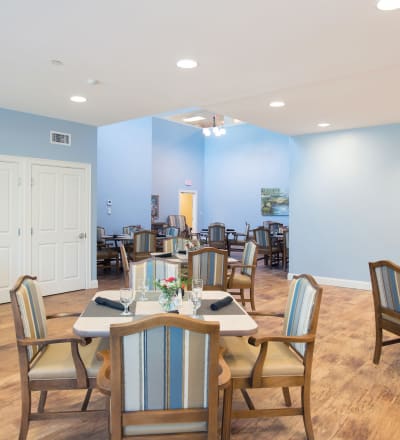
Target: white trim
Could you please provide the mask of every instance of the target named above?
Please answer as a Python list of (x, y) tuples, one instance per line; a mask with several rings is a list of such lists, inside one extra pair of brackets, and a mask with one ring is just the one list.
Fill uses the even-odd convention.
[(98, 281), (97, 279), (95, 280), (92, 279), (90, 282), (89, 288), (92, 289), (97, 289), (98, 287)]
[(184, 193), (188, 193), (193, 195), (192, 202), (192, 232), (197, 232), (198, 230), (198, 192), (195, 190), (180, 189), (178, 195), (178, 199), (179, 213), (180, 215), (181, 203), (181, 194)]
[[(325, 285), (330, 285), (338, 287), (352, 288), (356, 289), (365, 290), (371, 290), (371, 283), (366, 281), (354, 280), (334, 278), (326, 277), (314, 276), (315, 280), (320, 284)], [(296, 274), (288, 273), (287, 279), (291, 281)]]

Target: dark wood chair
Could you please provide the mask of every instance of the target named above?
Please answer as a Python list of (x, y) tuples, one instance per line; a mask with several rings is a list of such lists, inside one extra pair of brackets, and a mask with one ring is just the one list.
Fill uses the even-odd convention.
[(283, 269), (285, 272), (288, 268), (289, 262), (289, 230), (287, 229), (283, 231), (282, 249)]
[(141, 230), (134, 234), (132, 261), (133, 260), (134, 262), (151, 257), (151, 253), (156, 252), (156, 243), (157, 237), (156, 233), (149, 230)]
[(120, 257), (119, 250), (112, 244), (108, 243), (104, 237), (106, 236), (104, 227), (97, 226), (97, 267), (100, 267), (104, 269), (111, 269), (111, 262), (115, 262), (116, 270), (119, 271), (119, 267)]
[[(110, 398), (111, 436), (113, 440), (133, 438), (150, 439), (199, 439), (216, 440), (218, 436), (218, 388), (230, 388), (230, 375), (229, 370), (219, 353), (219, 323), (202, 321), (178, 315), (159, 314), (126, 324), (110, 325), (110, 352), (104, 351), (99, 354), (105, 361), (98, 377), (98, 388)], [(222, 434), (224, 439), (229, 439), (229, 429)]]
[(222, 223), (213, 223), (208, 226), (208, 246), (220, 249), (227, 249), (227, 241), (225, 225)]
[[(227, 413), (231, 414), (233, 418), (249, 418), (272, 417), (302, 415), (308, 440), (314, 439), (311, 417), (310, 402), (311, 371), (316, 333), (322, 290), (310, 275), (301, 275), (293, 280), (290, 286), (287, 305), (284, 318), (282, 335), (272, 336), (260, 334), (250, 338), (238, 337), (221, 337), (221, 345), (225, 350), (223, 355), (231, 371), (232, 379), (232, 387), (227, 391), (230, 395), (227, 401), (232, 401), (232, 390), (240, 388), (248, 409), (238, 409), (227, 407)], [(282, 388), (286, 407), (272, 408), (256, 408), (247, 390), (251, 389), (272, 388)], [(301, 387), (301, 405), (297, 407), (291, 407), (290, 387)], [(224, 421), (227, 425), (227, 430), (230, 425), (230, 418), (226, 417)]]
[(271, 267), (276, 264), (279, 264), (281, 257), (281, 248), (277, 242), (272, 239), (269, 230), (263, 227), (259, 227), (253, 230), (254, 238), (258, 246), (258, 254), (264, 255), (263, 256), (265, 266), (267, 264)]
[[(242, 255), (241, 263), (237, 264), (231, 265), (231, 272), (228, 276), (227, 284), (227, 288), (230, 293), (234, 295), (240, 295), (241, 301), (244, 306), (246, 302), (250, 302), (252, 310), (255, 311), (255, 294), (254, 290), (256, 269), (257, 265), (257, 244), (253, 241), (248, 241), (245, 245)], [(249, 297), (244, 297), (244, 292), (247, 288), (249, 291)], [(232, 292), (231, 289), (239, 289), (239, 292)]]
[(179, 235), (183, 237), (189, 238), (191, 230), (191, 228), (187, 225), (186, 221), (186, 217), (183, 215), (168, 215), (167, 220), (168, 226), (175, 227), (179, 228)]
[(383, 340), (383, 330), (391, 333), (400, 336), (400, 267), (391, 261), (383, 260), (382, 261), (370, 262), (369, 266), (374, 304), (376, 337), (373, 361), (375, 364), (379, 364), (383, 345), (384, 346), (395, 344), (400, 342), (400, 338)]
[[(26, 440), (30, 421), (58, 417), (62, 418), (74, 416), (93, 415), (97, 417), (104, 415), (105, 411), (93, 410), (87, 411), (92, 389), (96, 386), (96, 378), (100, 365), (95, 353), (108, 347), (108, 339), (85, 339), (71, 335), (63, 337), (49, 337), (47, 329), (47, 319), (61, 318), (80, 315), (80, 313), (62, 313), (46, 316), (42, 296), (35, 277), (24, 275), (19, 278), (10, 292), (11, 303), (14, 320), (18, 353), (21, 384), (21, 418), (19, 440)], [(48, 391), (57, 390), (87, 390), (80, 411), (45, 411), (46, 400)], [(33, 413), (31, 406), (32, 394), (35, 390), (40, 393), (37, 411)]]
[(188, 252), (188, 273), (189, 279), (199, 278), (203, 279), (203, 290), (221, 290), (225, 291), (227, 288), (227, 276), (228, 254), (227, 250), (219, 249), (211, 247), (205, 247), (200, 249)]
[(233, 251), (243, 251), (244, 248), (246, 243), (249, 239), (250, 231), (250, 224), (246, 222), (245, 230), (243, 233), (234, 231), (233, 233), (233, 237), (228, 239), (228, 249), (229, 253)]

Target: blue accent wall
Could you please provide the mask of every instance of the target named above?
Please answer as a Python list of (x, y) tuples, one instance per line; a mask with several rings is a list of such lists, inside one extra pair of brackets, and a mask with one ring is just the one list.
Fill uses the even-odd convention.
[[(153, 194), (160, 194), (160, 221), (164, 221), (171, 214), (179, 214), (179, 190), (198, 191), (198, 221), (201, 226), (203, 219), (204, 191), (203, 187), (204, 175), (204, 139), (200, 129), (157, 118), (153, 118), (153, 163), (152, 167), (153, 177)], [(192, 186), (185, 186), (185, 180), (192, 180)]]
[[(0, 108), (0, 154), (15, 156), (30, 157), (64, 161), (86, 163), (91, 165), (91, 182), (92, 196), (91, 203), (92, 255), (91, 276), (93, 280), (97, 279), (96, 266), (96, 184), (97, 162), (97, 128), (92, 126), (10, 110)], [(50, 131), (55, 131), (71, 134), (72, 146), (63, 146), (50, 143)]]
[(218, 221), (225, 223), (227, 227), (244, 231), (246, 220), (252, 228), (262, 225), (263, 221), (270, 220), (288, 224), (288, 216), (261, 216), (261, 187), (277, 187), (289, 189), (290, 159), (291, 142), (288, 136), (268, 131), (249, 124), (235, 126), (228, 127), (226, 135), (219, 137), (212, 136), (205, 138), (205, 161), (204, 194), (206, 199), (203, 227), (207, 227), (209, 223)]
[[(98, 225), (103, 226), (108, 234), (115, 234), (122, 233), (122, 226), (139, 224), (146, 228), (151, 228), (151, 200), (152, 178), (152, 118), (148, 117), (99, 127), (98, 132), (98, 188), (97, 209)], [(112, 213), (108, 215), (106, 203), (110, 199), (112, 203)]]
[(397, 230), (400, 220), (399, 190), (400, 186), (400, 124), (395, 124), (314, 135), (295, 137), (293, 141), (293, 164), (291, 176), (290, 211), (290, 273), (310, 273), (316, 276), (365, 281), (369, 281), (368, 262), (380, 259), (388, 259), (400, 264), (400, 235)]

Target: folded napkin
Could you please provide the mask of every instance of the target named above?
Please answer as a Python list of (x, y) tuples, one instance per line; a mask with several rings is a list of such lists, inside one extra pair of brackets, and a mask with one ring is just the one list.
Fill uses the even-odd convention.
[(184, 250), (178, 250), (178, 253), (181, 254), (186, 254), (186, 251)]
[(161, 253), (156, 256), (159, 258), (165, 258), (172, 257), (172, 253)]
[(124, 306), (120, 303), (116, 301), (111, 300), (106, 298), (100, 297), (96, 297), (95, 300), (96, 303), (100, 305), (106, 306), (112, 308), (120, 310), (124, 310)]
[(224, 307), (229, 305), (233, 300), (234, 299), (230, 296), (227, 296), (222, 299), (215, 302), (210, 305), (210, 308), (215, 311), (220, 309)]

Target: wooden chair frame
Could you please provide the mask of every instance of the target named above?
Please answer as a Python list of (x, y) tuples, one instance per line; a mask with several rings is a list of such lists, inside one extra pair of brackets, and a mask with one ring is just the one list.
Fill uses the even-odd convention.
[(390, 339), (383, 341), (383, 329), (398, 336), (400, 336), (400, 322), (399, 324), (387, 318), (392, 317), (400, 321), (400, 313), (396, 312), (394, 309), (383, 306), (381, 300), (378, 280), (376, 272), (376, 269), (382, 267), (386, 267), (400, 274), (400, 267), (392, 262), (387, 260), (383, 260), (375, 262), (370, 262), (369, 266), (371, 281), (372, 293), (374, 302), (375, 322), (375, 328), (376, 334), (373, 361), (375, 364), (379, 364), (381, 356), (382, 348), (384, 346), (400, 343), (400, 338)]
[[(19, 277), (14, 287), (10, 290), (11, 304), (14, 320), (20, 372), (21, 386), (21, 416), (19, 440), (25, 440), (27, 436), (30, 421), (35, 420), (52, 419), (58, 417), (71, 417), (82, 416), (83, 412), (88, 415), (93, 415), (96, 417), (106, 414), (104, 410), (87, 410), (92, 391), (96, 386), (96, 378), (89, 378), (86, 369), (79, 352), (78, 345), (86, 345), (91, 342), (91, 338), (82, 338), (75, 336), (52, 338), (48, 337), (38, 339), (25, 337), (23, 325), (17, 299), (16, 293), (24, 281), (28, 279), (33, 281), (37, 278), (27, 275)], [(38, 379), (30, 380), (29, 373), (31, 366), (28, 355), (27, 349), (29, 346), (38, 345), (42, 348), (52, 344), (67, 343), (71, 343), (71, 354), (73, 359), (76, 372), (76, 379)], [(57, 411), (45, 412), (45, 407), (48, 390), (71, 390), (73, 389), (86, 389), (87, 391), (80, 411)], [(31, 403), (32, 391), (40, 391), (40, 396), (36, 412), (32, 412)], [(81, 313), (58, 313), (51, 315), (47, 315), (46, 319), (52, 319), (77, 316)]]
[[(255, 274), (257, 266), (257, 249), (258, 247), (254, 240), (248, 240), (256, 246), (256, 250), (254, 256), (253, 261), (251, 265), (246, 265), (242, 263), (236, 264), (231, 265), (231, 272), (228, 277), (227, 284), (227, 288), (231, 294), (236, 295), (240, 295), (241, 300), (243, 307), (246, 302), (250, 302), (252, 311), (256, 311), (255, 302)], [(238, 272), (246, 268), (251, 268), (251, 276), (249, 276), (249, 287), (242, 287), (236, 283), (235, 277), (237, 276)], [(244, 295), (244, 288), (249, 289), (249, 296), (247, 299)], [(231, 292), (230, 289), (239, 289), (239, 292)]]
[(191, 251), (188, 252), (188, 276), (190, 280), (193, 279), (193, 258), (199, 255), (211, 253), (219, 254), (223, 256), (223, 277), (221, 285), (203, 284), (203, 289), (206, 290), (223, 290), (223, 291), (227, 290), (227, 277), (228, 255), (228, 251), (226, 250), (216, 248), (212, 247), (206, 247)]
[[(133, 245), (133, 253), (132, 257), (133, 261), (137, 261), (151, 257), (151, 253), (156, 251), (157, 235), (155, 232), (148, 230), (141, 230), (137, 232), (136, 232), (134, 236)], [(149, 235), (149, 237), (152, 243), (148, 251), (142, 251), (142, 250), (138, 248), (138, 238), (142, 236), (143, 235)]]
[[(226, 234), (226, 229), (224, 224), (222, 223), (213, 223), (208, 226), (208, 246), (221, 249), (228, 249), (227, 239)], [(223, 238), (220, 240), (212, 240), (211, 237), (211, 231), (214, 229), (218, 229), (223, 230), (223, 235), (222, 233)]]
[[(258, 246), (258, 253), (263, 255), (264, 265), (269, 265), (270, 269), (274, 263), (279, 263), (281, 256), (280, 257), (281, 250), (278, 246), (273, 246), (273, 241), (270, 234), (269, 230), (264, 227), (258, 227), (253, 230), (253, 235), (256, 242)], [(262, 247), (260, 243), (257, 240), (257, 231), (260, 230), (265, 231), (269, 245), (266, 247)]]
[[(312, 276), (304, 274), (293, 278), (306, 278), (316, 291), (313, 313), (311, 320), (309, 333), (301, 336), (265, 336), (261, 335), (253, 336), (248, 339), (248, 343), (256, 347), (260, 347), (259, 353), (250, 377), (232, 377), (232, 386), (227, 389), (227, 400), (231, 404), (226, 410), (229, 415), (223, 420), (226, 425), (225, 429), (229, 429), (231, 421), (231, 417), (237, 418), (272, 417), (302, 415), (306, 433), (308, 440), (314, 440), (311, 416), (310, 403), (310, 392), (312, 364), (317, 325), (322, 293), (322, 288), (317, 284)], [(296, 375), (287, 375), (264, 377), (262, 375), (263, 368), (267, 353), (269, 342), (282, 342), (286, 344), (293, 343), (306, 343), (306, 348), (304, 356), (293, 349), (303, 361), (304, 369), (304, 375), (300, 376)], [(262, 409), (256, 409), (255, 405), (247, 392), (247, 389), (256, 388), (275, 388), (277, 387), (282, 388), (286, 408)], [(232, 409), (232, 394), (234, 389), (240, 389), (248, 408), (249, 409), (239, 410)], [(301, 407), (291, 407), (291, 400), (289, 387), (301, 387)], [(252, 313), (252, 316), (257, 316), (257, 313)], [(266, 316), (264, 313), (259, 315)]]
[(130, 288), (130, 268), (128, 259), (124, 244), (120, 243), (119, 247), (124, 277), (124, 287), (128, 288), (129, 286)]
[(246, 222), (245, 231), (244, 233), (234, 231), (233, 234), (233, 238), (228, 240), (227, 245), (228, 243), (228, 248), (229, 254), (229, 256), (232, 251), (243, 251), (244, 247), (246, 243), (249, 239), (250, 233), (250, 224)]
[[(219, 322), (206, 322), (179, 315), (157, 314), (131, 323), (110, 325), (110, 351), (104, 351), (98, 354), (104, 361), (103, 365), (98, 374), (98, 386), (101, 392), (110, 397), (111, 436), (113, 440), (133, 438), (150, 439), (199, 439), (216, 440), (218, 432), (218, 389), (228, 389), (230, 385), (230, 371), (220, 354), (219, 341)], [(122, 407), (124, 374), (122, 362), (122, 337), (145, 330), (162, 326), (182, 328), (191, 331), (209, 335), (210, 341), (208, 357), (209, 361), (208, 366), (208, 408), (195, 408), (166, 410), (148, 410), (124, 412)], [(122, 434), (124, 426), (135, 424), (139, 425), (146, 424), (167, 423), (172, 421), (176, 423), (185, 423), (204, 421), (208, 424), (208, 432), (197, 432), (169, 434), (161, 434), (141, 436), (126, 436)], [(224, 439), (229, 439), (229, 430), (222, 433)], [(222, 424), (226, 428), (227, 424)], [(226, 395), (230, 395), (229, 391)]]

